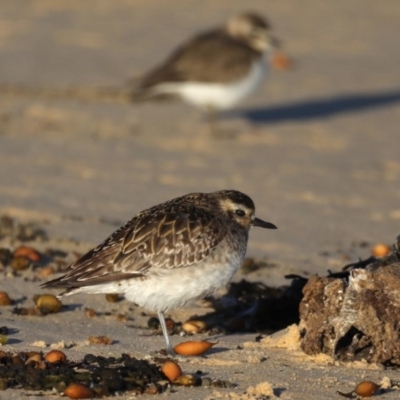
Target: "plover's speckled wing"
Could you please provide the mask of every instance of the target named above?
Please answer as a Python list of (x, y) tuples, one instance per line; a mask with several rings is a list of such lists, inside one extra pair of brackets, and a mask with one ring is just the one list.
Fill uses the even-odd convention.
[(205, 83), (226, 83), (242, 79), (249, 69), (254, 59), (259, 57), (259, 53), (242, 43), (232, 38), (222, 31), (215, 31), (206, 33), (190, 40), (175, 51), (164, 64), (153, 70), (143, 77), (138, 86), (138, 93), (163, 83), (170, 83), (187, 81)]
[(183, 205), (163, 208), (159, 207), (144, 211), (115, 232), (101, 244), (87, 253), (71, 265), (64, 276), (44, 284), (43, 287), (66, 288), (67, 292), (83, 286), (91, 286), (125, 279), (145, 277), (151, 270), (186, 267), (197, 263), (205, 259), (224, 237), (226, 233), (224, 221), (204, 209)]

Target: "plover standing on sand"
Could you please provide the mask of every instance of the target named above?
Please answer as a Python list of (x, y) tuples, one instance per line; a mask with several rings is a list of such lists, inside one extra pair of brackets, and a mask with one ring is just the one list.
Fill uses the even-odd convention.
[(152, 70), (139, 80), (133, 92), (133, 99), (138, 100), (176, 96), (188, 102), (205, 110), (209, 117), (211, 132), (215, 133), (214, 120), (214, 114), (216, 110), (229, 109), (256, 90), (260, 86), (267, 66), (266, 53), (276, 44), (276, 40), (271, 34), (269, 24), (261, 17), (254, 13), (243, 13), (228, 20), (224, 26), (198, 35), (176, 49), (163, 64)]
[(158, 314), (169, 355), (174, 355), (164, 319), (164, 313), (210, 295), (223, 286), (227, 284), (244, 260), (250, 228), (254, 226), (276, 230), (276, 226), (255, 217), (255, 207), (253, 201), (246, 195), (236, 190), (223, 190), (210, 193), (193, 193), (182, 196), (145, 210), (135, 216), (98, 246), (88, 252), (67, 268), (64, 275), (41, 286), (47, 288), (62, 288), (66, 290), (59, 296), (81, 293), (123, 293), (128, 300)]

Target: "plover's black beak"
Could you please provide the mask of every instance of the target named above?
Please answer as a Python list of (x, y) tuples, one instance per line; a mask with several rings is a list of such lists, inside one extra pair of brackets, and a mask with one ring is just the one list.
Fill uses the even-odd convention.
[(264, 221), (258, 218), (254, 218), (251, 223), (251, 226), (259, 227), (267, 229), (277, 229), (277, 227), (273, 224), (269, 222)]

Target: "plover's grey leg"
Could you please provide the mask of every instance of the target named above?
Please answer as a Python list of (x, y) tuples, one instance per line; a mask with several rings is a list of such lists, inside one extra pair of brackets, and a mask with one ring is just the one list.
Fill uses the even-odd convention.
[(216, 136), (218, 133), (216, 116), (216, 112), (213, 106), (207, 106), (206, 111), (208, 121), (210, 132), (210, 133), (212, 136)]
[(214, 107), (210, 106), (207, 106), (206, 111), (206, 113), (208, 121), (210, 133), (213, 137), (221, 139), (233, 139), (237, 136), (236, 135), (234, 131), (225, 130), (221, 130), (218, 125), (218, 120), (217, 111)]
[(171, 344), (164, 316), (162, 312), (158, 312), (158, 316), (161, 326), (166, 343), (166, 347), (167, 353), (169, 356), (176, 356), (176, 353), (175, 353)]

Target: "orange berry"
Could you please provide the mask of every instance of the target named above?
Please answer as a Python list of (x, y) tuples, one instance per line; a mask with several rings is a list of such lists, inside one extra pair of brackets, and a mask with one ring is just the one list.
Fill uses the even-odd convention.
[(280, 70), (287, 70), (293, 67), (293, 62), (289, 57), (284, 54), (279, 52), (275, 52), (271, 57), (270, 62), (270, 64), (273, 69)]
[(78, 383), (72, 383), (64, 390), (64, 394), (70, 398), (73, 399), (87, 399), (93, 397), (94, 394), (92, 390), (86, 386)]
[(170, 382), (174, 382), (182, 373), (182, 371), (179, 365), (173, 361), (167, 360), (169, 361), (164, 362), (164, 363), (161, 368), (161, 372), (165, 375)]
[(66, 361), (67, 357), (66, 356), (62, 351), (57, 350), (53, 350), (51, 351), (44, 356), (45, 360), (50, 363), (56, 363)]
[(174, 351), (178, 354), (180, 355), (193, 356), (201, 355), (202, 354), (208, 350), (213, 346), (219, 342), (214, 343), (203, 341), (188, 341), (179, 344), (174, 347)]
[(373, 256), (377, 257), (381, 257), (386, 256), (389, 254), (391, 249), (390, 248), (388, 245), (380, 243), (381, 244), (377, 244), (372, 248), (372, 252)]
[(356, 394), (362, 397), (371, 397), (378, 391), (379, 387), (378, 385), (371, 381), (363, 381), (357, 385), (355, 390), (354, 390)]
[(38, 251), (31, 247), (25, 246), (20, 246), (14, 251), (13, 255), (14, 257), (18, 257), (23, 256), (34, 262), (36, 262), (40, 261), (41, 257), (40, 253)]

